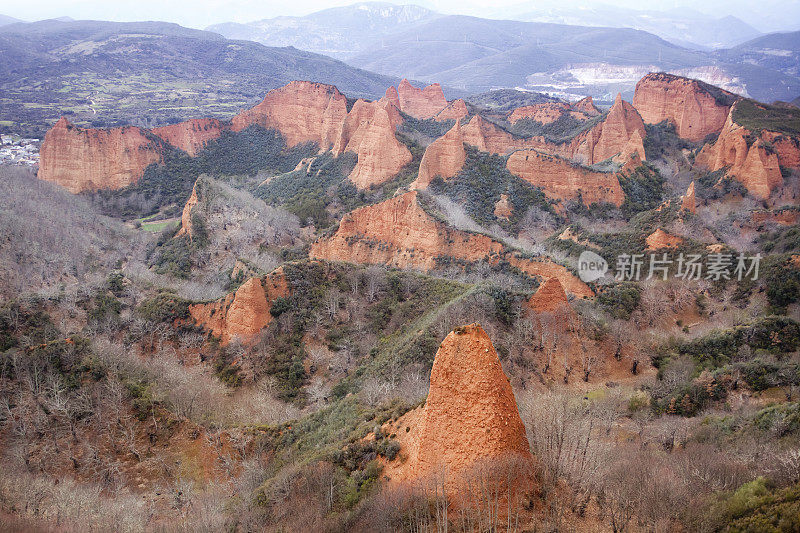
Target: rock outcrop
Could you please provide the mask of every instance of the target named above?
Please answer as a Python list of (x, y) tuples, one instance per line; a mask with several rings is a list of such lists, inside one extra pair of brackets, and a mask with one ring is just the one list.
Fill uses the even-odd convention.
[(512, 253), (505, 256), (504, 257), (511, 265), (531, 276), (535, 276), (544, 279), (556, 278), (567, 292), (571, 293), (578, 298), (590, 298), (594, 296), (593, 290), (571, 272), (567, 268), (548, 259), (544, 258), (522, 258)]
[(371, 118), (366, 122), (360, 125), (347, 145), (346, 151), (354, 151), (357, 155), (357, 163), (349, 176), (350, 180), (360, 189), (365, 189), (385, 182), (393, 177), (407, 164), (412, 161), (412, 155), (406, 146), (397, 139), (395, 132), (397, 122), (390, 116), (390, 112), (397, 109), (391, 104), (384, 106), (379, 104), (374, 106)]
[(322, 259), (367, 264), (383, 264), (396, 267), (430, 270), (437, 266), (437, 262), (452, 259), (476, 261), (500, 252), (503, 248), (500, 244), (483, 235), (468, 233), (453, 229), (429, 215), (419, 204), (416, 191), (411, 191), (374, 205), (356, 209), (343, 217), (335, 234), (318, 240), (312, 244), (309, 257), (313, 259)]
[(261, 103), (250, 109), (240, 113), (232, 119), (232, 128), (237, 132), (253, 124), (280, 131), (285, 139), (288, 147), (308, 142), (314, 142), (324, 151), (332, 147), (348, 114), (346, 98), (335, 86), (303, 81), (293, 81), (283, 87), (270, 91)]
[(600, 110), (594, 105), (592, 96), (587, 96), (572, 105), (572, 109), (580, 112), (588, 116), (596, 116), (601, 114)]
[(546, 278), (556, 277), (565, 289), (581, 299), (594, 296), (593, 291), (565, 267), (544, 258), (521, 258), (510, 252), (504, 252), (502, 244), (484, 235), (457, 230), (434, 218), (425, 211), (419, 203), (417, 191), (411, 191), (380, 203), (354, 210), (343, 217), (336, 232), (330, 236), (321, 238), (312, 244), (309, 254), (309, 258), (365, 264), (380, 264), (401, 268), (413, 268), (428, 271), (446, 265), (451, 261), (474, 262), (485, 260), (496, 264), (503, 260), (531, 276)]
[(270, 310), (275, 299), (289, 296), (290, 291), (281, 267), (266, 276), (250, 278), (233, 293), (215, 302), (190, 305), (189, 312), (192, 320), (219, 338), (225, 345), (235, 338), (246, 342), (252, 338), (272, 321)]
[(733, 118), (737, 103), (733, 105), (716, 142), (705, 145), (696, 157), (694, 163), (714, 171), (727, 167), (726, 174), (740, 181), (753, 196), (764, 199), (769, 197), (772, 191), (783, 185), (783, 179), (780, 169), (778, 156), (772, 149), (768, 149), (762, 138), (736, 123)]
[[(588, 165), (596, 164), (625, 152), (629, 154), (633, 151), (638, 151), (641, 160), (645, 159), (644, 147), (639, 145), (646, 134), (644, 123), (636, 110), (631, 104), (622, 100), (621, 95), (618, 94), (615, 102), (604, 119), (589, 130), (578, 135), (570, 143), (566, 143), (561, 150), (561, 155)], [(636, 146), (632, 148), (630, 144), (632, 139)]]
[(493, 212), (496, 217), (504, 219), (509, 220), (513, 214), (513, 207), (511, 203), (507, 194), (501, 194), (499, 200), (495, 204)]
[(784, 226), (789, 226), (797, 224), (800, 222), (800, 207), (791, 206), (793, 207), (785, 207), (779, 210), (774, 211), (770, 210), (756, 211), (752, 212), (752, 221), (757, 224), (762, 224), (766, 222), (775, 223)]
[(780, 165), (789, 168), (800, 168), (800, 138), (796, 136), (790, 136), (777, 132), (765, 130), (761, 132), (761, 138), (770, 146), (772, 150), (777, 156)]
[(434, 120), (441, 121), (452, 120), (459, 121), (469, 114), (465, 101), (462, 99), (456, 99), (448, 104), (446, 107), (434, 116)]
[(659, 228), (646, 238), (646, 250), (656, 250), (668, 248), (675, 248), (684, 242), (683, 238), (678, 236), (672, 235)]
[(540, 187), (549, 198), (560, 200), (580, 200), (587, 206), (593, 203), (606, 202), (619, 206), (624, 202), (624, 194), (617, 177), (614, 173), (598, 172), (582, 167), (556, 156), (545, 154), (535, 149), (514, 151), (508, 158), (507, 167), (510, 172), (535, 186)]
[(432, 118), (448, 106), (448, 103), (439, 84), (435, 83), (422, 89), (418, 89), (410, 84), (407, 79), (403, 79), (397, 88), (396, 93), (398, 97), (399, 106), (400, 110), (407, 114), (416, 118), (423, 119)]
[(548, 313), (567, 312), (571, 311), (565, 291), (557, 277), (547, 278), (547, 279), (530, 298), (527, 303), (527, 307), (531, 310), (540, 313)]
[(564, 115), (568, 115), (578, 120), (583, 121), (600, 114), (600, 112), (593, 104), (592, 97), (587, 97), (573, 104), (566, 102), (551, 102), (520, 107), (513, 110), (508, 117), (508, 121), (513, 124), (523, 119), (529, 119), (544, 124), (550, 124), (558, 120)]
[(544, 139), (540, 137), (534, 137), (525, 139), (516, 137), (477, 114), (470, 120), (468, 124), (462, 127), (462, 134), (465, 142), (481, 151), (504, 155), (515, 150), (530, 147), (547, 147)]
[(135, 127), (123, 127), (104, 129), (86, 129), (74, 126), (65, 118), (61, 118), (47, 133), (41, 147), (38, 178), (58, 184), (73, 193), (103, 189), (118, 189), (136, 182), (143, 174), (146, 167), (162, 160), (163, 145), (146, 130)]
[(435, 177), (440, 176), (445, 179), (453, 177), (463, 168), (466, 157), (466, 152), (464, 148), (464, 140), (459, 122), (457, 120), (453, 127), (443, 136), (437, 139), (427, 147), (421, 161), (417, 178), (411, 185), (411, 189), (423, 189), (428, 187), (430, 183)]
[(502, 368), (492, 342), (479, 324), (458, 327), (445, 338), (435, 356), (431, 372), (430, 387), (421, 422), (418, 445), (415, 456), (409, 457), (410, 466), (415, 476), (421, 478), (439, 475), (443, 470), (451, 480), (483, 459), (499, 459), (510, 455), (525, 459), (532, 459), (526, 433), (510, 383)]
[(186, 152), (191, 156), (196, 156), (198, 152), (202, 150), (209, 141), (219, 138), (222, 132), (226, 127), (223, 123), (216, 119), (207, 118), (203, 119), (194, 119), (162, 127), (155, 128), (151, 131), (166, 141), (173, 146)]
[(722, 131), (731, 106), (739, 96), (696, 80), (664, 73), (649, 73), (637, 83), (633, 101), (633, 105), (647, 124), (656, 124), (666, 120), (673, 124), (678, 135), (683, 138), (693, 141), (700, 141), (710, 134)]
[(186, 235), (191, 238), (192, 234), (192, 210), (199, 202), (197, 181), (194, 183), (192, 192), (183, 209), (181, 217), (181, 226), (175, 237)]
[(686, 192), (681, 198), (681, 209), (688, 211), (692, 213), (696, 213), (695, 183), (693, 180), (688, 187)]
[(543, 124), (549, 124), (554, 122), (570, 110), (571, 106), (566, 102), (550, 102), (546, 103), (524, 106), (514, 109), (508, 117), (509, 122), (513, 124), (522, 119), (530, 119)]

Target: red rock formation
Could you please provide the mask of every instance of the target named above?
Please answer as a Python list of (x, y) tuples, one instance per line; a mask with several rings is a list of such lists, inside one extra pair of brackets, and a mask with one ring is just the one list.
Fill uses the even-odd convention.
[(458, 121), (465, 117), (469, 114), (466, 104), (463, 99), (458, 99), (451, 102), (442, 110), (434, 116), (434, 119), (438, 121), (453, 120)]
[(692, 213), (696, 213), (695, 185), (695, 181), (692, 181), (687, 189), (686, 194), (681, 197), (681, 208)]
[(332, 148), (334, 155), (337, 156), (346, 151), (357, 153), (361, 139), (372, 122), (378, 109), (385, 111), (388, 116), (392, 133), (402, 122), (402, 118), (398, 109), (387, 97), (376, 101), (369, 102), (361, 99), (357, 100), (340, 126)]
[(482, 459), (502, 458), (509, 455), (532, 460), (526, 434), (509, 381), (504, 373), (496, 352), (486, 332), (477, 324), (457, 328), (446, 337), (436, 354), (431, 372), (430, 387), (422, 418), (416, 454), (408, 459), (415, 476), (421, 478), (440, 475), (443, 470), (451, 482), (456, 475), (466, 471)]
[(638, 131), (634, 131), (631, 135), (627, 143), (619, 155), (615, 156), (613, 159), (614, 162), (622, 164), (622, 170), (627, 171), (641, 166), (645, 159), (645, 155), (643, 141)]
[[(412, 160), (412, 154), (404, 144), (399, 141), (395, 135), (396, 124), (385, 107), (380, 104), (374, 107), (372, 116), (368, 122), (361, 124), (347, 145), (346, 151), (355, 151), (358, 157), (356, 165), (348, 177), (359, 189), (365, 189), (385, 182), (392, 178), (407, 164)], [(388, 104), (389, 109), (396, 110), (393, 105)]]
[(680, 137), (694, 141), (700, 141), (710, 134), (719, 132), (723, 128), (731, 105), (738, 97), (732, 93), (708, 85), (700, 81), (664, 73), (649, 73), (637, 83), (633, 101), (633, 105), (646, 123), (656, 124), (666, 120), (675, 125), (676, 132)]
[(789, 136), (776, 132), (765, 130), (761, 134), (761, 138), (769, 144), (777, 155), (780, 166), (791, 168), (800, 168), (800, 138)]
[(564, 289), (579, 298), (590, 298), (594, 296), (594, 292), (583, 282), (566, 268), (545, 258), (536, 258), (532, 259), (519, 257), (513, 254), (507, 254), (504, 258), (513, 266), (530, 275), (545, 279), (553, 278), (557, 278)]
[(161, 161), (163, 150), (158, 141), (148, 135), (148, 131), (135, 127), (124, 127), (105, 129), (85, 129), (74, 126), (65, 118), (61, 118), (47, 133), (41, 147), (40, 156), (39, 178), (59, 185), (73, 193), (102, 189), (118, 189), (136, 182), (142, 175), (147, 166)]
[(736, 106), (735, 103), (729, 113), (723, 128), (717, 140), (712, 144), (706, 144), (696, 157), (695, 164), (706, 167), (713, 171), (728, 167), (726, 174), (740, 181), (751, 194), (759, 198), (768, 198), (772, 191), (782, 186), (783, 182), (777, 154), (767, 149), (762, 139), (758, 136), (754, 141), (752, 132), (734, 122), (733, 117)]
[(596, 116), (602, 114), (593, 103), (593, 100), (591, 96), (587, 96), (579, 101), (572, 105), (572, 109), (580, 112), (588, 116)]
[(401, 109), (401, 105), (399, 95), (397, 89), (393, 86), (391, 86), (386, 90), (384, 98), (390, 102), (394, 105), (399, 109)]
[(573, 104), (566, 102), (551, 102), (520, 107), (512, 111), (508, 118), (509, 122), (513, 124), (522, 119), (528, 118), (540, 123), (545, 124), (553, 123), (567, 113), (574, 118), (581, 120), (586, 120), (592, 117), (599, 115), (600, 111), (594, 106), (592, 98), (589, 96)]
[(559, 119), (562, 115), (570, 110), (571, 106), (565, 102), (549, 102), (547, 103), (538, 104), (516, 108), (508, 117), (509, 122), (513, 124), (522, 119), (530, 119), (543, 124), (549, 124)]
[(576, 165), (557, 156), (549, 155), (531, 149), (515, 151), (508, 159), (507, 166), (509, 171), (535, 186), (540, 187), (548, 197), (560, 200), (579, 199), (586, 205), (598, 202), (608, 202), (620, 206), (624, 200), (624, 194), (617, 178), (614, 173), (596, 172)]
[(571, 310), (565, 291), (558, 278), (554, 277), (547, 279), (538, 289), (536, 293), (528, 300), (527, 305), (530, 310), (541, 313), (553, 313), (567, 310)]
[(459, 122), (457, 120), (453, 127), (443, 136), (436, 140), (427, 147), (421, 161), (417, 178), (411, 185), (411, 189), (422, 189), (427, 188), (432, 180), (437, 176), (447, 179), (455, 176), (463, 167), (466, 157), (466, 152), (464, 148), (464, 141)]
[[(560, 150), (562, 156), (577, 160), (588, 165), (598, 163), (622, 153), (638, 133), (640, 141), (646, 134), (642, 119), (632, 105), (622, 100), (619, 94), (604, 120), (585, 132), (580, 134), (569, 143), (565, 144)], [(645, 159), (643, 146), (639, 154), (641, 159)]]
[(181, 226), (176, 236), (177, 237), (184, 235), (188, 235), (191, 239), (192, 233), (192, 209), (198, 204), (199, 200), (197, 192), (197, 181), (195, 181), (192, 192), (182, 212), (181, 221)]
[(684, 242), (684, 239), (678, 236), (672, 235), (659, 228), (646, 238), (647, 250), (657, 250), (667, 248), (675, 248)]
[(218, 138), (226, 127), (219, 120), (207, 118), (205, 119), (194, 119), (162, 127), (155, 128), (151, 131), (166, 141), (173, 146), (186, 152), (191, 156), (196, 156), (198, 152), (204, 148), (208, 141)]
[(501, 194), (499, 200), (495, 204), (493, 213), (496, 217), (501, 218), (507, 220), (513, 215), (513, 207), (509, 201), (509, 197), (505, 194)]
[(289, 296), (290, 292), (282, 268), (278, 268), (267, 276), (250, 278), (233, 293), (215, 302), (191, 305), (188, 310), (194, 322), (208, 330), (226, 344), (236, 337), (247, 342), (271, 322), (272, 316), (269, 311), (275, 299)]
[(797, 224), (800, 222), (800, 208), (796, 207), (789, 207), (776, 211), (754, 211), (752, 214), (752, 219), (754, 223), (760, 224), (766, 222), (773, 222), (785, 226), (789, 226)]
[(400, 108), (403, 112), (416, 118), (423, 119), (432, 118), (449, 105), (438, 82), (421, 89), (412, 86), (407, 79), (403, 79), (397, 88), (397, 92)]
[(418, 203), (417, 191), (411, 191), (375, 205), (354, 210), (343, 217), (335, 234), (329, 237), (320, 239), (312, 244), (309, 256), (311, 258), (367, 264), (382, 264), (403, 268), (416, 268), (427, 270), (435, 268), (438, 260), (451, 258), (469, 261), (476, 261), (498, 253), (502, 250), (502, 246), (488, 237), (459, 231), (448, 227), (427, 214)]
[(323, 151), (332, 147), (339, 133), (341, 125), (347, 116), (347, 106), (346, 97), (334, 86), (303, 81), (293, 81), (285, 86), (269, 92), (262, 102), (250, 109), (240, 113), (232, 119), (232, 129), (239, 131), (253, 124), (259, 125), (265, 128), (278, 130), (282, 133), (289, 147), (306, 142), (316, 142)]
[(467, 125), (461, 128), (464, 141), (481, 151), (504, 155), (518, 149), (530, 147), (541, 147), (546, 149), (547, 145), (542, 137), (535, 137), (527, 139), (518, 138), (476, 114)]
[(402, 268), (415, 268), (423, 270), (433, 270), (442, 261), (457, 260), (474, 262), (486, 259), (495, 263), (505, 260), (529, 275), (545, 278), (557, 277), (565, 289), (580, 298), (594, 297), (593, 291), (563, 266), (543, 258), (532, 259), (520, 258), (511, 253), (504, 253), (502, 244), (483, 235), (470, 233), (454, 229), (428, 215), (419, 204), (417, 191), (411, 191), (378, 204), (357, 209), (343, 217), (336, 232), (331, 236), (318, 239), (311, 247), (309, 258), (365, 264), (381, 264)]

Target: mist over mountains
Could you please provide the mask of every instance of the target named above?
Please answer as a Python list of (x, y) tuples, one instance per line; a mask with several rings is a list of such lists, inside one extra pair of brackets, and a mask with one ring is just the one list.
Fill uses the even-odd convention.
[(700, 79), (763, 101), (792, 100), (800, 90), (796, 69), (797, 34), (761, 35), (759, 31), (733, 15), (717, 18), (690, 10), (638, 11), (599, 4), (572, 10), (554, 3), (537, 4), (536, 11), (520, 9), (512, 21), (456, 15), (445, 15), (417, 6), (367, 2), (323, 10), (304, 17), (278, 17), (245, 24), (227, 23), (207, 28), (230, 38), (254, 40), (272, 46), (292, 46), (342, 59), (351, 65), (387, 75), (404, 76), (473, 92), (510, 87), (547, 92), (572, 99), (588, 95), (610, 102), (618, 91), (630, 97), (634, 82), (649, 71), (663, 70)]

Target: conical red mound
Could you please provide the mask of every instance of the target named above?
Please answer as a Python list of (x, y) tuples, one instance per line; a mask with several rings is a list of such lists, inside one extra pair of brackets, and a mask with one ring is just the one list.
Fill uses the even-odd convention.
[(430, 388), (419, 434), (419, 443), (414, 471), (417, 476), (435, 475), (444, 469), (449, 475), (467, 469), (480, 460), (513, 454), (530, 458), (529, 446), (510, 383), (503, 371), (496, 352), (486, 332), (477, 324), (459, 327), (446, 337), (436, 354), (431, 374)]

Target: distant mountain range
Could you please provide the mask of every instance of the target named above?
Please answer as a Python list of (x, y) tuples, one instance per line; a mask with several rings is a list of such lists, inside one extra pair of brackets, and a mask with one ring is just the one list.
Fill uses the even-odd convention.
[(438, 13), (416, 5), (398, 5), (371, 2), (322, 10), (303, 17), (283, 16), (244, 24), (231, 22), (208, 26), (207, 30), (216, 32), (229, 38), (251, 40), (272, 46), (292, 46), (342, 59), (348, 58), (367, 50), (381, 41), (441, 17)]
[[(693, 77), (760, 100), (790, 100), (800, 94), (800, 76), (791, 69), (798, 64), (794, 55), (773, 57), (760, 40), (770, 41), (774, 35), (760, 36), (758, 31), (735, 17), (715, 18), (688, 10), (665, 12), (626, 10), (606, 5), (570, 11), (553, 2), (537, 3), (537, 10), (517, 13), (519, 18), (584, 24), (573, 25), (517, 20), (500, 20), (454, 15), (442, 15), (420, 7), (367, 2), (325, 10), (303, 17), (281, 17), (244, 24), (220, 24), (208, 28), (231, 38), (248, 39), (271, 45), (288, 45), (337, 57), (354, 66), (387, 75), (410, 77), (475, 93), (506, 87), (518, 87), (570, 98), (591, 95), (600, 100), (612, 100), (617, 91), (630, 98), (635, 82), (648, 72), (662, 70)], [(711, 51), (712, 47), (732, 45), (736, 47)]]
[(8, 16), (0, 14), (0, 26), (2, 26), (19, 22), (23, 22), (13, 17)]
[(100, 125), (133, 122), (147, 126), (198, 116), (229, 117), (261, 100), (268, 91), (295, 79), (310, 80), (334, 84), (351, 96), (378, 97), (398, 79), (361, 70), (331, 58), (297, 49), (268, 47), (249, 41), (233, 41), (211, 32), (185, 28), (175, 24), (159, 22), (126, 23), (91, 21), (66, 22), (51, 20), (32, 23), (16, 23), (0, 27), (0, 119), (14, 122), (17, 127), (39, 134), (62, 114), (68, 114), (72, 121)]
[(543, 2), (537, 2), (534, 10), (520, 12), (511, 18), (524, 21), (557, 23), (571, 25), (628, 28), (646, 31), (679, 45), (691, 48), (710, 49), (730, 47), (759, 36), (761, 32), (735, 16), (713, 17), (693, 10), (681, 9), (673, 9), (668, 11), (646, 10), (635, 10), (594, 2), (586, 2), (576, 5), (569, 5), (551, 0)]

